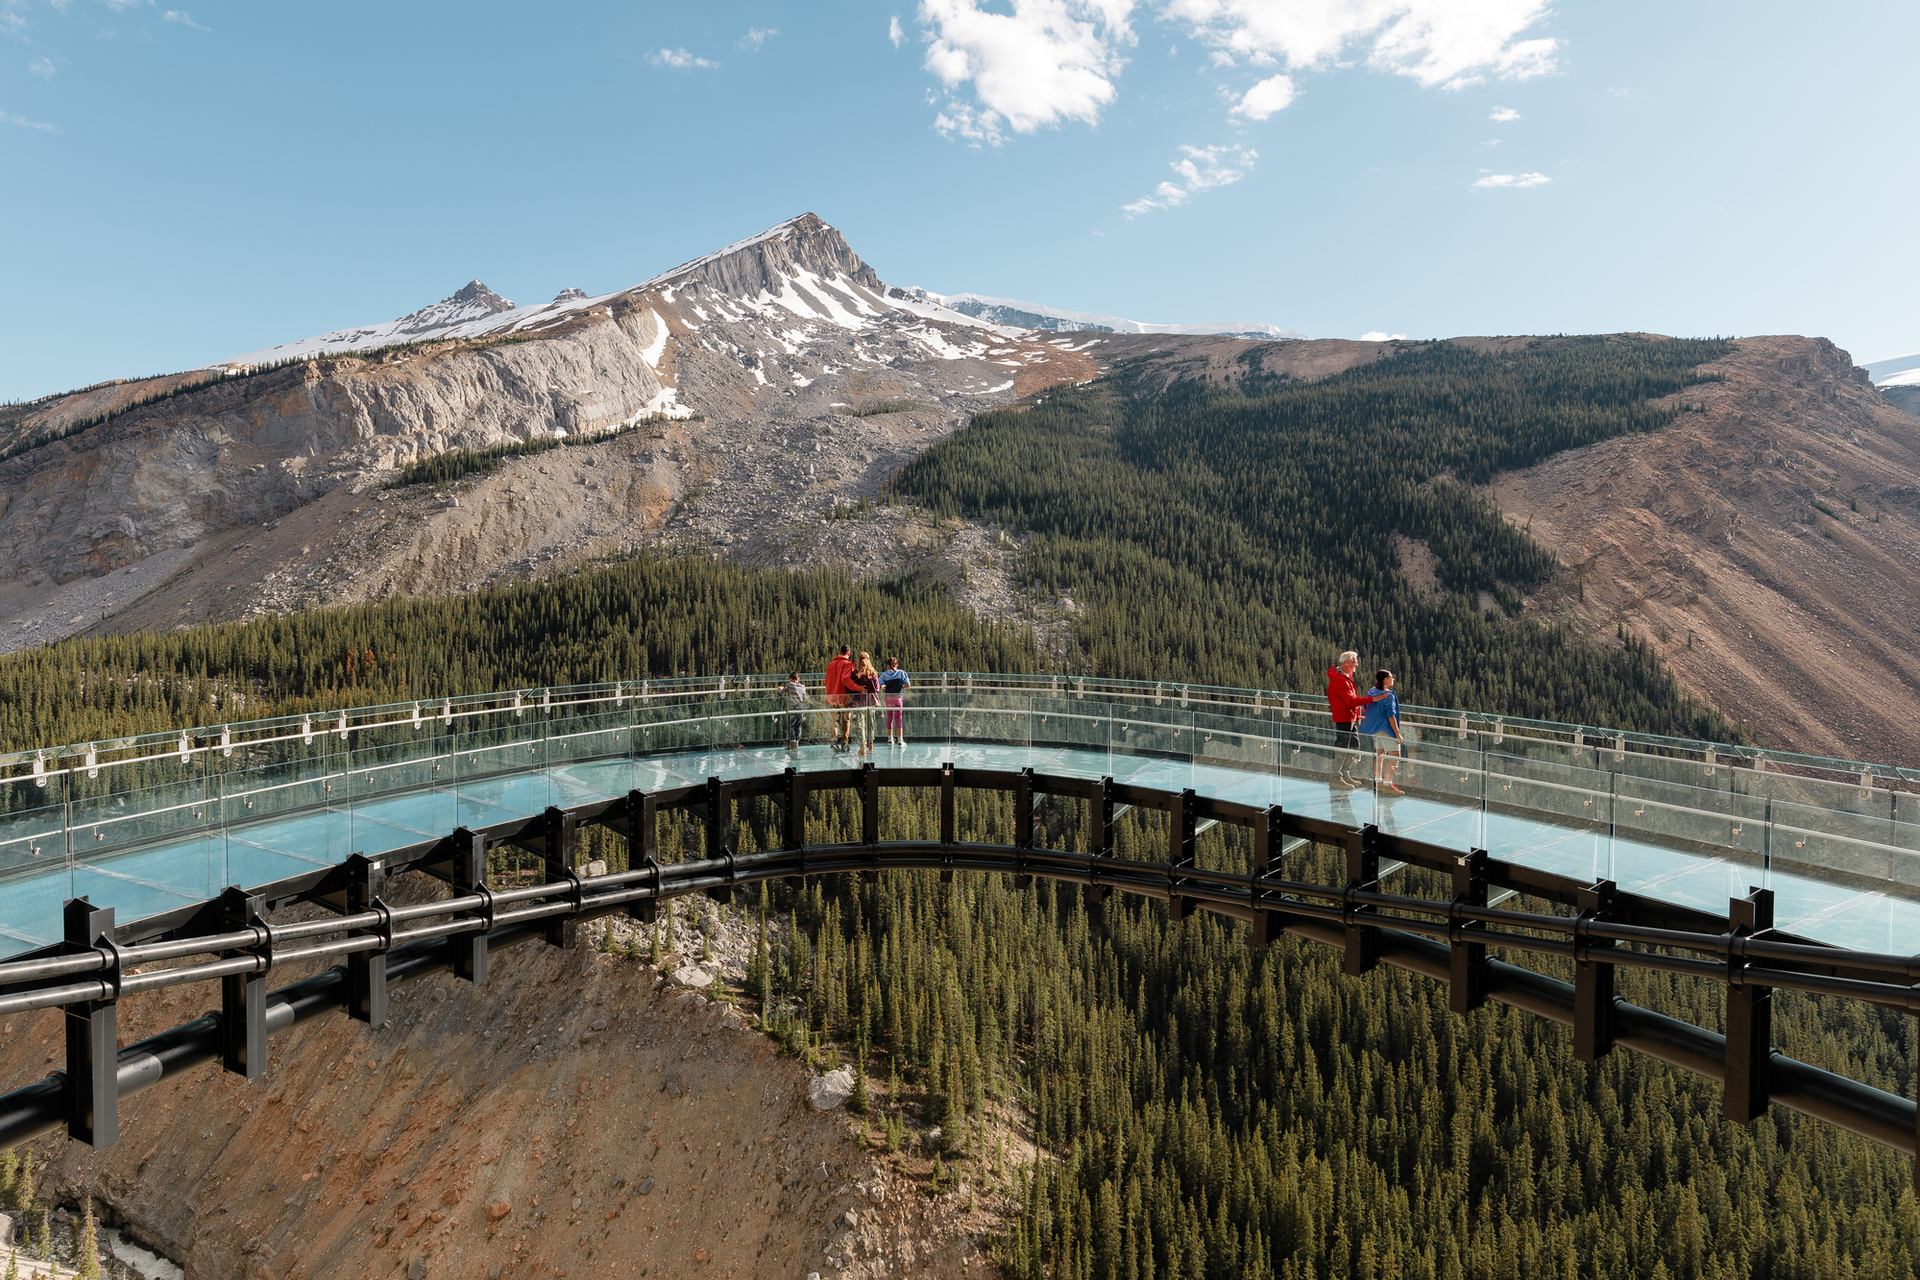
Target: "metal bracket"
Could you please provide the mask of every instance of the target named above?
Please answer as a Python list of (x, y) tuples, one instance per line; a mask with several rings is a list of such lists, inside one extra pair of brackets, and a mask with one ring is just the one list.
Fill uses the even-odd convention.
[(1748, 963), (1739, 940), (1763, 934), (1773, 928), (1773, 891), (1753, 886), (1746, 898), (1730, 899), (1725, 1052), (1724, 1114), (1729, 1121), (1746, 1124), (1764, 1115), (1769, 1103), (1773, 989), (1747, 982)]
[(260, 969), (252, 973), (222, 975), (221, 984), (221, 1054), (223, 1068), (252, 1082), (263, 1074), (268, 1061), (265, 1010), (267, 975), (273, 965), (273, 932), (265, 917), (265, 896), (249, 893), (237, 886), (230, 886), (221, 893), (217, 908), (222, 930), (254, 930), (260, 941), (249, 951), (265, 960)]
[(1449, 917), (1449, 1004), (1453, 1013), (1466, 1014), (1482, 1006), (1486, 1000), (1488, 969), (1486, 944), (1473, 939), (1486, 933), (1486, 922), (1461, 919), (1460, 908), (1486, 908), (1488, 901), (1487, 850), (1477, 848), (1456, 859), (1452, 872), (1453, 895)]
[(374, 929), (380, 944), (378, 950), (351, 953), (347, 960), (348, 996), (347, 1006), (350, 1016), (374, 1028), (383, 1026), (387, 1018), (387, 953), (392, 944), (392, 915), (383, 900), (387, 873), (384, 865), (357, 853), (348, 858), (346, 908), (348, 915), (373, 910), (379, 917)]
[(68, 1005), (65, 1009), (65, 1048), (64, 1105), (69, 1136), (97, 1149), (115, 1142), (118, 1130), (117, 1002), (121, 983), (121, 955), (113, 939), (114, 909), (94, 907), (84, 896), (67, 901), (63, 914), (63, 950), (69, 954), (104, 951), (110, 963), (102, 976), (108, 991), (104, 998)]
[(1614, 1030), (1615, 980), (1614, 968), (1603, 955), (1614, 948), (1613, 941), (1590, 938), (1591, 925), (1608, 917), (1616, 895), (1616, 884), (1610, 880), (1601, 880), (1579, 891), (1573, 937), (1575, 962), (1574, 1025), (1574, 1052), (1577, 1061), (1594, 1062), (1612, 1047)]

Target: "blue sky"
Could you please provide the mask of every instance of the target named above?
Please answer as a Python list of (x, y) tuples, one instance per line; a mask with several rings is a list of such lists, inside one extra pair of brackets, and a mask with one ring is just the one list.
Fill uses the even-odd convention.
[(1545, 3), (1540, 0), (913, 0), (895, 5), (769, 0), (688, 4), (401, 0), (0, 0), (0, 400), (199, 364), (347, 324), (391, 319), (479, 277), (517, 302), (620, 287), (807, 209), (836, 224), (885, 279), (1159, 320), (1265, 320), (1317, 336), (1649, 330), (1687, 334), (1814, 333), (1832, 337), (1862, 361), (1920, 350), (1920, 255), (1914, 245), (1920, 7), (1909, 0)]

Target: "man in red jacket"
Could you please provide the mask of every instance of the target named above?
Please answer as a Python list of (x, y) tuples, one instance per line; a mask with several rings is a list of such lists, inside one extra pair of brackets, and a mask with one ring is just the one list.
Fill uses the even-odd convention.
[(1336, 758), (1335, 784), (1351, 788), (1362, 785), (1357, 773), (1361, 760), (1358, 724), (1368, 703), (1374, 700), (1358, 691), (1352, 676), (1359, 662), (1356, 651), (1344, 651), (1327, 671), (1326, 695), (1335, 735), (1335, 748), (1344, 753)]
[(825, 702), (832, 711), (831, 750), (844, 751), (849, 744), (851, 729), (851, 714), (848, 709), (849, 701), (846, 690), (846, 681), (853, 667), (849, 646), (843, 644), (828, 664), (824, 674), (823, 689)]

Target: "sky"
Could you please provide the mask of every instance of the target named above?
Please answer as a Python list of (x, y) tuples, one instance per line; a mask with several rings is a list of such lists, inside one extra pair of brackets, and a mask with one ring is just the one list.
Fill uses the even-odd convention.
[(476, 278), (523, 304), (571, 287), (607, 293), (809, 209), (836, 226), (885, 280), (1166, 322), (1269, 322), (1315, 337), (1642, 330), (1693, 335), (1799, 332), (1830, 337), (1865, 362), (1920, 350), (1920, 256), (1917, 252), (1920, 5), (1910, 0), (1560, 0), (907, 0), (708, 0), (707, 4), (555, 0), (169, 0), (0, 0), (0, 400), (20, 400), (101, 380), (186, 369), (337, 327), (392, 319)]

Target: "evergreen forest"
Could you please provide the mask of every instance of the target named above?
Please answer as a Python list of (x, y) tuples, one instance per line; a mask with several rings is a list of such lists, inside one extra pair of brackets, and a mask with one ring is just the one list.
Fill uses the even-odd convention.
[[(1019, 1201), (999, 1257), (1020, 1280), (1262, 1280), (1266, 1278), (1911, 1278), (1920, 1264), (1920, 1220), (1909, 1159), (1777, 1107), (1750, 1128), (1723, 1121), (1719, 1087), (1625, 1050), (1578, 1065), (1566, 1030), (1499, 1006), (1455, 1018), (1438, 987), (1391, 968), (1348, 979), (1336, 954), (1288, 937), (1256, 952), (1241, 926), (1202, 913), (1176, 924), (1159, 906), (1115, 899), (1097, 922), (1074, 892), (991, 877), (892, 874), (771, 887), (743, 908), (763, 922), (751, 993), (789, 1044), (858, 1061), (863, 1105), (893, 1143), (910, 1118), (933, 1152), (933, 1178), (1010, 1179)], [(563, 578), (447, 599), (403, 600), (156, 634), (80, 639), (0, 657), (0, 749), (361, 702), (650, 675), (818, 669), (837, 642), (900, 653), (912, 669), (1046, 669), (1311, 690), (1340, 647), (1401, 671), (1406, 699), (1691, 734), (1719, 728), (1672, 674), (1634, 645), (1533, 623), (1514, 612), (1520, 593), (1553, 570), (1551, 553), (1508, 526), (1469, 487), (1493, 473), (1622, 432), (1659, 430), (1725, 344), (1608, 337), (1538, 341), (1500, 352), (1431, 343), (1321, 382), (1161, 383), (1141, 368), (981, 418), (898, 476), (892, 499), (1019, 530), (1028, 585), (1040, 601), (1070, 600), (1070, 653), (1045, 656), (1024, 630), (979, 621), (930, 584), (745, 569), (699, 558), (642, 556)], [(1914, 1087), (1913, 1020), (1856, 1005), (1779, 999), (1775, 1030), (1788, 1052), (1898, 1092)], [(1721, 988), (1676, 978), (1621, 979), (1622, 995), (1715, 1027)], [(928, 796), (901, 792), (884, 813), (885, 837), (928, 835), (937, 822)], [(1003, 837), (1003, 814), (984, 796), (963, 809), (962, 836)], [(1049, 806), (1042, 837), (1063, 847), (1081, 840), (1085, 812)], [(1432, 552), (1437, 583), (1416, 590), (1397, 569), (1408, 540)], [(772, 838), (769, 813), (745, 806), (736, 839), (745, 850)], [(1152, 819), (1131, 816), (1119, 852), (1161, 847)], [(1237, 856), (1227, 832), (1204, 836), (1203, 860)], [(818, 822), (851, 823), (846, 809), (820, 805)]]

